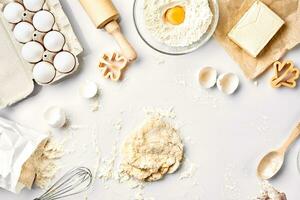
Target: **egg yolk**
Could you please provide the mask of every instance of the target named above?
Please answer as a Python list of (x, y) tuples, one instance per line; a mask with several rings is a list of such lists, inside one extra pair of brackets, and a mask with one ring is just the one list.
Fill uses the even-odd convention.
[(179, 6), (175, 6), (175, 7), (170, 8), (166, 11), (165, 16), (166, 21), (171, 24), (175, 25), (179, 25), (183, 23), (185, 19), (185, 11), (183, 7)]

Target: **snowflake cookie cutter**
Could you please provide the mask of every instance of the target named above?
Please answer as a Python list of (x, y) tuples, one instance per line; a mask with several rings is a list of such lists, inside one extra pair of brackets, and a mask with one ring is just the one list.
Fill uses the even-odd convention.
[(122, 76), (122, 74), (123, 70), (127, 67), (128, 63), (128, 59), (118, 53), (114, 52), (112, 53), (107, 53), (103, 54), (102, 58), (99, 64), (99, 68), (101, 69), (102, 73), (103, 76), (107, 79), (109, 79), (113, 81), (119, 81)]
[(299, 69), (295, 67), (293, 62), (291, 61), (285, 61), (282, 63), (278, 61), (276, 61), (273, 65), (275, 70), (275, 74), (272, 79), (271, 82), (272, 87), (275, 88), (279, 88), (283, 86), (286, 87), (290, 88), (294, 88), (297, 86), (297, 82), (296, 81), (298, 80), (300, 73)]

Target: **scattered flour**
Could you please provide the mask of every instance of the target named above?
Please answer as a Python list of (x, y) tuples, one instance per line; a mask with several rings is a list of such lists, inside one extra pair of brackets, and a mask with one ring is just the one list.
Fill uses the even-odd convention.
[(98, 177), (103, 180), (106, 181), (112, 179), (114, 175), (114, 168), (117, 155), (117, 147), (116, 142), (113, 144), (112, 151), (111, 155), (107, 158), (101, 160), (101, 164), (98, 171)]
[(171, 107), (167, 109), (158, 108), (146, 107), (144, 109), (143, 107), (144, 113), (145, 111), (146, 116), (156, 118), (163, 118), (174, 119), (176, 118), (176, 114), (174, 110), (174, 107)]
[(122, 119), (118, 119), (117, 121), (113, 123), (114, 129), (119, 132), (121, 131), (123, 126), (122, 127), (123, 121)]
[(95, 112), (99, 110), (100, 106), (100, 104), (99, 95), (97, 95), (92, 99), (90, 101), (90, 108), (92, 112)]
[(225, 199), (236, 200), (238, 200), (242, 199), (241, 196), (241, 194), (238, 182), (237, 183), (237, 179), (233, 174), (236, 169), (235, 170), (235, 165), (231, 164), (224, 169), (226, 170), (224, 176), (224, 181), (223, 194)]
[(209, 91), (205, 90), (201, 90), (201, 92), (195, 95), (194, 98), (196, 102), (206, 106), (209, 106), (215, 109), (221, 108), (223, 106), (224, 102), (224, 97), (220, 96), (218, 96), (214, 94)]
[[(189, 166), (187, 170), (182, 172), (179, 177), (180, 180), (186, 179), (190, 178), (194, 176), (198, 168), (197, 165), (191, 162), (189, 162)], [(194, 181), (194, 185), (196, 185), (199, 183), (195, 182)]]
[(63, 150), (62, 146), (51, 139), (48, 139), (48, 140), (40, 144), (37, 149), (34, 153), (28, 160), (27, 162), (30, 162), (33, 167), (34, 165), (35, 175), (36, 173), (34, 184), (38, 187), (42, 188), (46, 188), (54, 177), (58, 170), (58, 167), (56, 161), (63, 156)]
[(269, 183), (267, 181), (263, 181), (261, 184), (261, 186), (262, 190), (260, 195), (255, 199), (258, 200), (286, 200), (286, 196), (285, 194), (278, 191)]

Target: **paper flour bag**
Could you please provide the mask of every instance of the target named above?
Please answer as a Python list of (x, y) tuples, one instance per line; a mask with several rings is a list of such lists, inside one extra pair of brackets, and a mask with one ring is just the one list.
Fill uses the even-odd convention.
[(17, 193), (21, 191), (25, 186), (25, 185), (19, 182), (20, 177), (22, 169), (24, 164), (35, 151), (42, 142), (48, 138), (48, 135), (33, 130), (22, 126), (14, 122), (5, 119), (0, 117), (0, 158), (1, 162), (0, 169), (0, 187), (12, 192)]

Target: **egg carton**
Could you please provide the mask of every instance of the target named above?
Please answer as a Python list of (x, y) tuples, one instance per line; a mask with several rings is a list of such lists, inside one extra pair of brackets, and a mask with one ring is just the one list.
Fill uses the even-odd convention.
[[(5, 25), (12, 33), (17, 24), (22, 22), (26, 22), (30, 24), (34, 27), (34, 32), (31, 40), (26, 42), (31, 44), (25, 44), (21, 42), (14, 42), (18, 54), (20, 54), (24, 59), (24, 51), (26, 56), (26, 51), (22, 50), (25, 45), (29, 52), (31, 49), (40, 45), (36, 45), (40, 43), (44, 50), (42, 58), (37, 60), (28, 60), (30, 70), (35, 74), (40, 74), (43, 76), (47, 72), (36, 69), (36, 71), (34, 68), (39, 62), (44, 61), (43, 64), (49, 63), (52, 69), (50, 70), (52, 74), (51, 77), (55, 76), (47, 81), (42, 81), (34, 80), (40, 85), (48, 85), (54, 83), (71, 74), (75, 72), (78, 68), (79, 64), (77, 56), (82, 52), (82, 48), (74, 32), (68, 19), (63, 10), (59, 0), (46, 0), (42, 1), (43, 5), (41, 9), (30, 11), (24, 4), (23, 0), (0, 0), (0, 6), (4, 9), (7, 4), (14, 2), (21, 4), (23, 6), (24, 10), (21, 22), (15, 23), (11, 23), (7, 22)], [(48, 50), (45, 45), (44, 40), (45, 35), (50, 32), (56, 32), (61, 33), (64, 41), (63, 47), (58, 51)], [(53, 15), (54, 19), (54, 24), (50, 30), (43, 31), (42, 28), (48, 25), (41, 20), (40, 24), (42, 26), (38, 29), (33, 23), (33, 18), (38, 12), (43, 10), (48, 11)], [(63, 59), (58, 59), (59, 55), (56, 60), (60, 60), (60, 62), (64, 62), (66, 59), (61, 55), (66, 54), (70, 57), (70, 55), (74, 56), (74, 65), (70, 71), (63, 71), (54, 66), (54, 59), (59, 53)], [(33, 3), (32, 7), (37, 1), (28, 1)], [(51, 41), (52, 37), (48, 37), (51, 39), (48, 41)], [(34, 79), (34, 75), (31, 77)], [(4, 18), (3, 14), (1, 17)]]
[[(15, 38), (12, 31), (14, 26), (5, 19), (1, 10), (3, 10), (4, 6), (11, 2), (11, 0), (0, 0), (0, 64), (1, 68), (0, 73), (0, 109), (7, 107), (29, 96), (34, 91), (33, 70), (34, 64), (29, 63), (24, 59), (22, 58), (21, 51), (24, 44), (18, 42)], [(59, 30), (64, 35), (66, 42), (63, 49), (71, 52), (76, 58), (76, 67), (69, 73), (65, 74), (57, 72), (55, 78), (49, 83), (45, 84), (37, 83), (41, 85), (49, 85), (73, 73), (77, 70), (79, 65), (77, 57), (83, 50), (77, 38), (74, 33), (69, 21), (61, 7), (59, 0), (46, 0), (46, 2), (42, 9), (48, 9), (52, 13), (56, 20), (53, 30)], [(48, 59), (48, 61), (52, 59), (54, 54), (50, 52), (46, 53), (47, 56), (42, 59)], [(36, 38), (41, 38), (42, 35), (37, 35)]]

